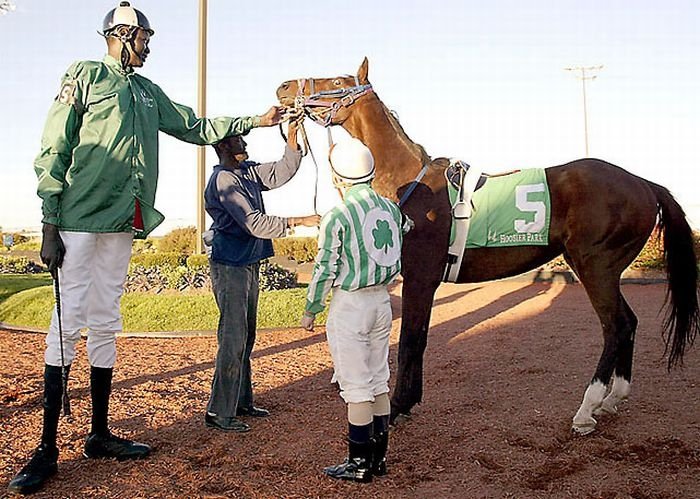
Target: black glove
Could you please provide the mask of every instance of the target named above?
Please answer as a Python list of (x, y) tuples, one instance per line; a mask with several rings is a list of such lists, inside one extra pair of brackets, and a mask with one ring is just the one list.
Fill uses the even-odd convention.
[(44, 224), (42, 231), (43, 234), (40, 255), (42, 261), (48, 268), (48, 270), (55, 279), (57, 270), (62, 265), (66, 250), (59, 233), (58, 227), (51, 224)]

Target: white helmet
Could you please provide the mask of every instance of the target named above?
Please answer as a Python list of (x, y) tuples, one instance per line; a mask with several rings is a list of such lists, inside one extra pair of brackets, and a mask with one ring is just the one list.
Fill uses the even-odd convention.
[(361, 141), (356, 138), (351, 138), (334, 144), (330, 151), (329, 158), (333, 172), (343, 183), (354, 184), (367, 182), (375, 177), (374, 159), (370, 150)]
[(152, 36), (154, 33), (146, 16), (140, 11), (132, 7), (128, 1), (121, 1), (119, 6), (109, 11), (103, 21), (103, 34), (106, 35), (116, 27), (122, 25), (142, 28)]

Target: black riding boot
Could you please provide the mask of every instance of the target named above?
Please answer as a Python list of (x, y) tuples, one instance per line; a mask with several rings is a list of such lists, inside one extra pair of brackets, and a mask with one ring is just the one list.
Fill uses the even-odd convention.
[(374, 433), (373, 437), (372, 470), (374, 476), (383, 476), (387, 474), (386, 458), (386, 454), (388, 446), (389, 432), (389, 415), (384, 416), (375, 416), (373, 421), (374, 425), (373, 429)]
[(61, 408), (62, 396), (62, 368), (57, 366), (45, 365), (43, 406), (44, 410), (43, 419), (43, 428), (41, 442), (33, 454), (30, 460), (9, 483), (8, 490), (13, 493), (24, 494), (30, 494), (39, 490), (47, 480), (57, 472), (57, 466), (58, 450), (56, 444), (57, 431)]
[(112, 376), (113, 370), (108, 368), (91, 367), (92, 424), (91, 432), (85, 443), (84, 450), (84, 456), (88, 458), (115, 458), (119, 460), (134, 459), (146, 457), (150, 452), (150, 446), (118, 437), (111, 434), (108, 427), (108, 412), (109, 398), (111, 391)]
[(344, 462), (338, 465), (324, 468), (324, 473), (333, 478), (366, 483), (372, 481), (372, 472), (371, 465), (373, 444), (370, 436), (372, 428), (372, 424), (364, 426), (349, 425), (348, 452), (348, 457)]

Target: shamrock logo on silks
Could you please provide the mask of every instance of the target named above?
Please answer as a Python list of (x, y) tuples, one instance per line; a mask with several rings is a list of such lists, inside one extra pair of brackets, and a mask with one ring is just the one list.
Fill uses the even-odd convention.
[(376, 226), (372, 231), (373, 240), (375, 248), (380, 250), (383, 249), (386, 254), (389, 248), (394, 246), (391, 228), (389, 222), (385, 220), (378, 219)]

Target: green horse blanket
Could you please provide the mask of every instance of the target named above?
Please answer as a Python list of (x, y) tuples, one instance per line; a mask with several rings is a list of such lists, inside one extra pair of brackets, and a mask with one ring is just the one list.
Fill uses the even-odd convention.
[[(472, 199), (473, 208), (466, 245), (467, 248), (497, 247), (535, 245), (548, 245), (548, 240), (551, 212), (550, 197), (544, 169), (526, 169), (505, 175), (489, 177), (483, 186), (474, 193)], [(448, 183), (448, 190), (450, 201), (453, 205), (458, 193), (455, 187)], [(450, 243), (455, 239), (455, 221), (453, 217)]]

